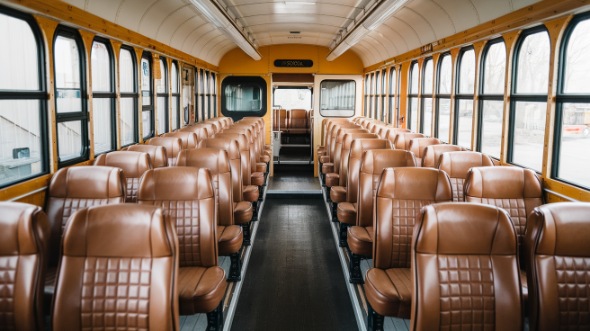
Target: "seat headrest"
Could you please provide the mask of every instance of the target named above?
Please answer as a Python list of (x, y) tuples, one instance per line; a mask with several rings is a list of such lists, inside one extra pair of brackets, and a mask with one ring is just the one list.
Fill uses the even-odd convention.
[(373, 150), (367, 150), (362, 157), (362, 159), (360, 171), (364, 173), (375, 174), (380, 175), (383, 169), (391, 167), (417, 167), (416, 160), (413, 153), (408, 151), (401, 150), (375, 149)]
[(177, 132), (172, 132), (166, 133), (161, 136), (166, 137), (171, 137), (178, 138), (181, 140), (182, 144), (182, 148), (186, 149), (190, 149), (198, 147), (197, 146), (199, 141), (197, 136), (196, 133), (192, 132), (180, 131), (175, 131)]
[(176, 167), (160, 168), (147, 171), (141, 180), (138, 191), (138, 201), (158, 201), (165, 200), (169, 201), (180, 200), (199, 200), (214, 197), (213, 187), (212, 189), (210, 170), (203, 168), (178, 166)]
[(455, 145), (447, 144), (439, 144), (435, 145), (430, 145), (425, 147), (422, 162), (422, 167), (430, 167), (434, 168), (438, 167), (441, 155), (446, 152), (463, 151), (463, 147)]
[(429, 200), (434, 202), (441, 201), (452, 201), (452, 194), (450, 180), (445, 172), (437, 169), (427, 168), (408, 167), (406, 168), (388, 168), (384, 169), (380, 179), (380, 183), (377, 190), (377, 196), (385, 198), (404, 200)]
[(99, 155), (94, 164), (102, 166), (109, 166), (121, 168), (126, 178), (140, 178), (144, 172), (152, 168), (149, 154), (135, 151), (115, 151), (108, 153)]
[(40, 207), (24, 203), (0, 201), (0, 256), (26, 255), (39, 253), (42, 248), (38, 242), (39, 238), (34, 227), (40, 227), (48, 229), (48, 222), (47, 217)]
[(209, 139), (202, 141), (199, 145), (200, 148), (205, 148), (207, 147), (212, 148), (221, 149), (225, 150), (228, 154), (229, 159), (240, 159), (240, 152), (237, 140), (233, 139), (229, 137), (217, 137)]
[(352, 145), (352, 142), (356, 139), (379, 139), (378, 135), (366, 132), (367, 133), (360, 132), (356, 132), (354, 133), (345, 133), (343, 137), (342, 143), (342, 147), (346, 149), (350, 149)]
[(230, 172), (230, 162), (226, 151), (215, 148), (198, 148), (200, 149), (184, 150), (179, 153), (177, 162), (177, 166), (189, 166), (193, 167), (206, 168), (210, 170), (212, 175)]
[[(541, 198), (543, 194), (541, 181), (535, 172), (529, 169), (511, 166), (489, 166), (487, 167), (474, 167), (469, 170), (464, 186), (466, 196), (481, 198), (502, 199)], [(461, 152), (452, 152), (455, 153), (463, 153)]]
[[(560, 202), (543, 205), (534, 209), (529, 218), (528, 222), (538, 228), (534, 230), (539, 232), (539, 236), (535, 246), (535, 253), (541, 255), (552, 255), (576, 257), (590, 257), (590, 228), (590, 203), (584, 202)], [(531, 228), (527, 227), (527, 235)]]
[(196, 125), (192, 125), (184, 127), (178, 130), (178, 131), (187, 132), (192, 132), (196, 134), (199, 141), (202, 141), (209, 138), (209, 134), (206, 127), (205, 127), (201, 124), (194, 124)]
[(424, 154), (424, 150), (427, 146), (440, 144), (441, 142), (439, 139), (435, 138), (415, 138), (411, 140), (410, 139), (409, 147), (409, 151), (413, 152), (416, 156), (421, 158)]
[(471, 151), (457, 151), (455, 152), (446, 152), (441, 155), (439, 161), (438, 168), (447, 172), (448, 175), (452, 178), (461, 178), (465, 179), (470, 168), (484, 166), (493, 166), (493, 163), (487, 155), (477, 152)]
[(107, 199), (119, 197), (125, 197), (126, 183), (122, 170), (120, 168), (107, 166), (73, 166), (58, 170), (53, 176), (49, 188), (49, 196), (57, 198), (99, 199)]
[(356, 158), (360, 159), (365, 151), (372, 149), (391, 149), (392, 145), (388, 140), (384, 139), (364, 138), (359, 139), (355, 139), (351, 145), (350, 158)]
[(151, 163), (154, 168), (165, 167), (168, 165), (168, 161), (165, 147), (161, 146), (141, 144), (137, 144), (129, 146), (127, 150), (130, 151), (141, 152), (149, 154)]
[(166, 222), (170, 221), (164, 217), (161, 209), (148, 205), (126, 204), (113, 204), (80, 209), (72, 215), (65, 228), (63, 240), (63, 255), (74, 257), (116, 257), (123, 258), (136, 257), (155, 258), (172, 256), (174, 249), (174, 244), (167, 235), (167, 227)]
[(178, 154), (182, 149), (182, 140), (177, 137), (155, 137), (150, 139), (146, 143), (149, 145), (155, 145), (162, 146), (166, 149), (166, 153), (168, 158), (176, 158)]
[(249, 146), (248, 139), (246, 135), (241, 133), (235, 133), (227, 132), (227, 130), (223, 132), (216, 135), (215, 138), (228, 138), (232, 139), (237, 140), (240, 151), (249, 150)]
[(422, 210), (421, 224), (417, 227), (420, 232), (413, 234), (416, 236), (415, 247), (416, 252), (424, 254), (489, 255), (515, 255), (517, 251), (517, 239), (515, 231), (509, 216), (506, 211), (495, 206), (474, 203), (454, 202), (452, 203), (440, 203), (426, 206)]

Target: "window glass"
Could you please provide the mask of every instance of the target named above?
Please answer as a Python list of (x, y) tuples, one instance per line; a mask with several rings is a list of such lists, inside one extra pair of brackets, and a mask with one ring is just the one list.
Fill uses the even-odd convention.
[(276, 88), (274, 91), (274, 100), (273, 104), (275, 107), (279, 107), (283, 109), (312, 109), (312, 94), (310, 88)]
[(563, 86), (563, 93), (579, 93), (590, 94), (590, 84), (588, 84), (588, 77), (590, 77), (590, 61), (588, 61), (588, 55), (590, 51), (590, 20), (586, 19), (576, 24), (575, 28), (570, 35), (566, 48), (565, 55)]
[(460, 63), (459, 82), (459, 88), (458, 93), (463, 94), (474, 94), (475, 72), (475, 54), (473, 49), (470, 49), (462, 52)]
[(517, 68), (516, 93), (523, 94), (546, 94), (548, 89), (548, 80), (549, 56), (550, 48), (548, 35), (546, 31), (541, 31), (526, 36), (522, 42), (519, 49), (516, 67)]
[(397, 80), (396, 69), (393, 67), (391, 67), (389, 73), (389, 103), (388, 101), (389, 109), (389, 114), (388, 123), (397, 125), (397, 109), (396, 104), (397, 84)]
[(144, 139), (146, 139), (154, 135), (154, 115), (152, 86), (153, 82), (152, 67), (151, 62), (153, 61), (150, 53), (145, 52), (142, 56), (140, 65), (141, 71), (141, 84), (142, 106), (142, 135)]
[(423, 86), (423, 93), (426, 94), (432, 94), (433, 80), (433, 62), (431, 58), (428, 58), (424, 63), (424, 67)]
[(158, 95), (157, 96), (157, 134), (162, 134), (168, 132), (168, 117), (169, 112), (168, 107), (168, 75), (166, 62), (166, 58), (159, 58), (160, 75), (160, 79), (157, 80), (157, 87), (156, 87)]
[(210, 78), (211, 85), (210, 89), (211, 99), (211, 113), (213, 117), (217, 117), (218, 115), (217, 102), (217, 90), (216, 79), (216, 75), (215, 73), (211, 73), (211, 80)]
[(538, 171), (542, 170), (542, 162), (546, 114), (546, 102), (526, 102), (523, 101), (515, 103), (514, 130), (512, 157), (512, 162)]
[(99, 154), (113, 150), (112, 131), (111, 121), (113, 121), (112, 112), (112, 100), (105, 98), (93, 98), (94, 146), (94, 153)]
[(351, 80), (323, 80), (320, 85), (321, 90), (320, 97), (320, 115), (324, 117), (354, 117), (355, 109), (356, 81)]
[(439, 60), (438, 64), (437, 81), (436, 89), (437, 93), (437, 106), (436, 117), (437, 121), (436, 125), (437, 129), (437, 138), (444, 142), (449, 142), (450, 128), (450, 96), (452, 89), (452, 63), (450, 54), (443, 54)]
[(194, 90), (196, 82), (194, 79), (196, 74), (193, 67), (189, 66), (183, 66), (182, 69), (182, 101), (184, 124), (189, 124), (194, 113), (194, 109), (193, 103), (198, 99), (193, 99), (194, 95), (192, 94), (198, 91)]
[(178, 64), (173, 61), (171, 71), (171, 78), (172, 98), (171, 102), (172, 130), (180, 129), (180, 106), (179, 101), (180, 103), (179, 85)]
[(94, 153), (97, 154), (107, 152), (115, 149), (115, 141), (113, 133), (115, 128), (114, 103), (115, 95), (113, 89), (113, 71), (112, 66), (111, 53), (106, 43), (97, 41), (94, 41), (92, 46), (91, 59), (92, 82), (93, 98), (93, 114), (94, 144)]
[(482, 104), (481, 117), (482, 115), (481, 140), (481, 152), (499, 159), (500, 157), (502, 138), (502, 123), (504, 102), (496, 100), (484, 100)]
[(451, 94), (452, 76), (452, 69), (451, 56), (448, 54), (443, 55), (439, 65), (440, 66), (439, 70), (438, 87), (438, 94)]
[(590, 172), (587, 170), (590, 163), (590, 137), (590, 103), (564, 103), (561, 127), (561, 134), (559, 138), (559, 149), (557, 173), (558, 178), (586, 188), (590, 188)]
[(112, 90), (111, 85), (111, 63), (110, 54), (106, 44), (94, 41), (92, 46), (91, 59), (92, 81), (92, 88), (93, 92), (109, 92)]
[(120, 126), (121, 136), (121, 145), (124, 146), (132, 144), (136, 142), (136, 138), (135, 132), (136, 128), (135, 111), (135, 101), (131, 98), (121, 98), (120, 102), (121, 112)]
[(222, 103), (221, 105), (222, 115), (231, 117), (235, 121), (247, 116), (263, 116), (267, 110), (267, 85), (265, 79), (259, 76), (229, 76), (222, 81), (221, 96)]
[(471, 149), (472, 124), (473, 116), (473, 106), (475, 75), (475, 54), (473, 49), (465, 49), (460, 52), (459, 59), (459, 67), (457, 87), (458, 87), (456, 98), (455, 107), (456, 126), (455, 131), (455, 144)]
[(120, 88), (121, 92), (126, 92), (135, 93), (135, 75), (133, 55), (131, 53), (128, 49), (122, 48), (120, 52), (119, 62), (120, 72), (120, 78), (119, 76), (120, 84)]
[(43, 86), (43, 65), (44, 61), (43, 48), (39, 47), (34, 29), (38, 31), (32, 17), (28, 16), (24, 19), (11, 16), (0, 8), (0, 43), (5, 51), (0, 52), (0, 188), (47, 172), (47, 140), (46, 131), (42, 128), (46, 126), (45, 107), (47, 94)]
[(408, 96), (408, 106), (409, 124), (408, 128), (413, 131), (418, 131), (418, 100), (419, 78), (418, 62), (413, 62), (410, 68), (410, 88)]
[(74, 159), (81, 156), (83, 154), (82, 137), (82, 121), (67, 121), (58, 123), (57, 127), (58, 143), (58, 152), (59, 160), (62, 162)]
[(419, 74), (418, 69), (418, 62), (413, 62), (410, 71), (410, 91), (408, 91), (412, 94), (418, 94), (419, 85), (418, 74)]
[(429, 98), (425, 98), (422, 100), (423, 114), (423, 128), (422, 133), (427, 136), (432, 136), (432, 106), (433, 102), (431, 97)]
[(458, 115), (457, 140), (457, 145), (469, 148), (471, 147), (472, 124), (473, 110), (473, 100), (468, 100), (460, 99), (457, 100), (458, 108)]
[(432, 58), (427, 58), (424, 63), (423, 78), (422, 82), (423, 86), (422, 93), (422, 107), (423, 111), (422, 124), (422, 132), (427, 136), (432, 136), (432, 108), (433, 102), (432, 98), (433, 86), (433, 81), (434, 77), (433, 72), (433, 62)]
[(450, 128), (450, 99), (446, 98), (440, 98), (438, 101), (438, 137), (441, 141), (445, 142), (449, 142)]
[(136, 90), (137, 86), (136, 79), (135, 57), (132, 53), (132, 49), (125, 48), (121, 48), (119, 59), (119, 76), (121, 97), (120, 100), (120, 123), (121, 145), (126, 146), (138, 142), (137, 134), (138, 130), (137, 111), (137, 99)]
[(484, 94), (504, 94), (505, 73), (506, 67), (506, 50), (504, 42), (499, 42), (493, 44), (487, 48), (484, 59), (483, 90)]
[(69, 37), (58, 35), (55, 41), (54, 49), (55, 59), (55, 78), (56, 94), (55, 96), (57, 105), (56, 110), (59, 113), (82, 112), (81, 83), (81, 66), (79, 55), (80, 53), (75, 39)]

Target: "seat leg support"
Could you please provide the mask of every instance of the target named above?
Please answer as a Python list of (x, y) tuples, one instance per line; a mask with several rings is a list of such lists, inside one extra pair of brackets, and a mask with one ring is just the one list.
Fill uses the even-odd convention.
[(216, 309), (206, 314), (207, 316), (207, 331), (221, 331), (223, 328), (224, 321), (223, 314), (223, 300), (222, 300), (219, 305)]
[(253, 222), (258, 221), (258, 201), (255, 201), (251, 202), (253, 209), (253, 215), (251, 221)]
[(361, 270), (360, 266), (361, 256), (357, 254), (352, 253), (350, 254), (349, 275), (349, 282), (355, 284), (364, 284), (363, 278), (362, 277)]
[(240, 251), (232, 254), (230, 256), (230, 261), (231, 261), (228, 279), (228, 281), (232, 282), (236, 282), (241, 280), (241, 272), (242, 268), (241, 261), (241, 248)]
[(347, 233), (348, 225), (344, 223), (340, 223), (339, 232), (339, 247), (346, 247), (348, 246), (347, 241)]
[(243, 236), (243, 245), (246, 246), (250, 246), (251, 242), (251, 222), (247, 222), (247, 223), (242, 224)]
[(332, 202), (332, 222), (338, 222), (337, 213), (337, 206), (338, 204), (334, 202)]
[(379, 314), (373, 310), (369, 303), (368, 306), (367, 327), (367, 331), (383, 331), (384, 329), (384, 316)]

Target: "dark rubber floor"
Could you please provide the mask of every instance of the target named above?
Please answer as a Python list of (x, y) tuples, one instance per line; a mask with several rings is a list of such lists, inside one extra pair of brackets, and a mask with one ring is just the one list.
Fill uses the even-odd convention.
[(275, 198), (267, 196), (245, 279), (231, 329), (237, 331), (250, 330), (354, 330), (358, 329), (331, 231), (325, 207), (320, 194), (301, 198)]

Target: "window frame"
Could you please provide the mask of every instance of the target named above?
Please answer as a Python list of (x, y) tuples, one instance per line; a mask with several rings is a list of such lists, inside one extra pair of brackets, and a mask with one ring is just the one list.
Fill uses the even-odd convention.
[[(472, 44), (461, 48), (459, 52), (455, 68), (455, 89), (454, 101), (455, 99), (454, 108), (454, 115), (452, 119), (453, 133), (452, 142), (456, 145), (473, 150), (473, 116), (475, 116), (474, 102), (476, 89), (478, 88), (476, 79), (477, 61), (475, 50)], [(472, 105), (470, 142), (469, 146), (461, 146), (458, 141), (459, 135), (460, 101), (463, 100), (471, 100)], [(461, 72), (463, 57), (468, 51), (473, 51), (474, 57), (474, 82), (473, 80), (474, 87), (472, 93), (461, 93), (460, 89), (461, 87)]]
[(388, 96), (389, 100), (388, 102), (389, 120), (389, 124), (395, 125), (396, 127), (399, 126), (399, 102), (398, 104), (399, 98), (398, 99), (399, 91), (399, 75), (397, 74), (398, 70), (394, 65), (389, 68), (388, 78), (389, 82), (388, 89)]
[[(420, 132), (421, 123), (420, 118), (420, 106), (418, 102), (419, 98), (420, 90), (420, 75), (421, 71), (419, 61), (415, 60), (411, 61), (410, 66), (408, 73), (407, 105), (406, 106), (407, 110), (406, 115), (407, 119), (406, 124), (408, 129), (412, 130), (414, 132)], [(414, 98), (416, 101), (416, 129), (411, 126), (413, 120), (412, 113), (412, 101)], [(412, 89), (413, 83), (412, 76), (416, 69), (416, 77), (418, 81), (416, 83), (417, 87), (417, 91), (413, 92)]]
[[(150, 72), (150, 80), (149, 84), (150, 88), (149, 92), (150, 92), (149, 98), (151, 99), (150, 105), (143, 104), (143, 74), (141, 74), (142, 78), (142, 87), (141, 91), (142, 107), (141, 111), (142, 117), (142, 137), (144, 141), (155, 136), (155, 96), (154, 98), (155, 92), (153, 61), (153, 56), (151, 52), (143, 50), (141, 58), (139, 62), (141, 65), (141, 60), (146, 59), (148, 63)], [(150, 112), (149, 133), (144, 136), (143, 133), (146, 130), (143, 126), (143, 112)]]
[[(160, 80), (164, 80), (164, 92), (160, 94), (157, 90), (157, 85), (155, 93), (156, 97), (156, 104), (158, 104), (158, 98), (164, 98), (165, 111), (164, 112), (164, 122), (165, 120), (164, 128), (164, 132), (159, 132), (157, 125), (156, 128), (156, 134), (159, 135), (170, 132), (170, 88), (169, 71), (168, 62), (166, 57), (160, 56), (158, 66), (161, 63), (165, 64), (163, 65), (164, 72), (162, 72), (162, 67), (160, 67)], [(157, 109), (156, 113), (156, 117), (158, 117), (161, 110)]]
[[(87, 76), (86, 69), (87, 71), (86, 54), (83, 40), (78, 30), (62, 25), (58, 25), (54, 33), (52, 42), (53, 54), (53, 72), (56, 73), (55, 49), (55, 45), (58, 37), (60, 36), (74, 40), (77, 46), (80, 65), (80, 91), (81, 111), (77, 112), (73, 112), (59, 113), (57, 102), (57, 94), (58, 88), (56, 81), (54, 85), (54, 102), (56, 123), (55, 130), (58, 137), (56, 140), (58, 164), (58, 168), (61, 168), (89, 160), (90, 154), (89, 129), (88, 99)], [(59, 153), (60, 148), (59, 143), (59, 124), (67, 122), (80, 122), (81, 126), (80, 131), (81, 147), (81, 151), (80, 155), (64, 161), (60, 160)]]
[[(452, 78), (453, 70), (453, 60), (451, 52), (445, 52), (440, 54), (437, 61), (435, 71), (435, 105), (436, 112), (435, 121), (435, 127), (434, 136), (443, 142), (448, 143), (452, 141), (450, 134), (443, 138), (440, 137), (440, 103), (441, 99), (449, 100), (449, 105), (451, 105), (451, 100), (454, 82)], [(451, 67), (451, 73), (449, 93), (440, 93), (441, 83), (441, 69), (443, 61), (448, 55), (450, 61)], [(451, 110), (449, 106), (449, 134), (451, 130), (451, 116), (450, 112)]]
[[(110, 40), (99, 36), (96, 36), (93, 40), (92, 45), (96, 42), (104, 44), (109, 54), (109, 63), (111, 75), (110, 76), (110, 92), (96, 92), (92, 89), (92, 98), (110, 98), (111, 116), (111, 149), (109, 150), (98, 153), (93, 149), (95, 151), (94, 156), (110, 152), (116, 150), (117, 146), (117, 120), (116, 101), (117, 97), (116, 84), (117, 79), (115, 69), (115, 55)], [(95, 120), (94, 114), (95, 110), (93, 106), (93, 125)], [(94, 131), (94, 139), (96, 136), (96, 132)], [(92, 65), (90, 69), (92, 73)], [(92, 51), (90, 54), (92, 58)]]
[(435, 73), (434, 68), (434, 61), (431, 55), (428, 57), (424, 58), (420, 72), (422, 78), (420, 86), (420, 105), (418, 115), (420, 119), (419, 132), (423, 134), (425, 130), (424, 126), (425, 118), (425, 109), (426, 99), (430, 98), (432, 100), (431, 109), (431, 113), (430, 124), (431, 128), (429, 129), (430, 133), (429, 137), (433, 135), (433, 131), (432, 127), (433, 125), (432, 116), (434, 112), (434, 99), (433, 95), (434, 90), (434, 86), (430, 86), (430, 94), (425, 94), (426, 73), (427, 63), (430, 62), (432, 63), (432, 73), (433, 77), (431, 82), (434, 84), (435, 81), (434, 76)]
[[(329, 117), (346, 118), (351, 118), (355, 116), (355, 110), (356, 100), (357, 94), (356, 96), (357, 82), (353, 79), (324, 79), (320, 81), (320, 90), (322, 85), (325, 82), (352, 82), (354, 85), (353, 90), (353, 94), (354, 98), (352, 101), (352, 114), (348, 116), (340, 115), (327, 115), (322, 113), (322, 102), (321, 97), (322, 99), (322, 95), (321, 91), (319, 97), (320, 98), (319, 103), (320, 107), (319, 112), (320, 116), (327, 118)], [(346, 95), (343, 96), (346, 97)], [(341, 85), (340, 88), (342, 87)]]
[(177, 60), (173, 60), (171, 66), (172, 69), (173, 67), (176, 71), (177, 91), (174, 91), (172, 80), (173, 77), (171, 69), (170, 73), (171, 93), (171, 105), (175, 104), (177, 108), (175, 113), (171, 106), (171, 117), (176, 117), (177, 121), (175, 122), (178, 124), (175, 128), (172, 122), (171, 126), (171, 130), (175, 130), (180, 129), (181, 125), (181, 107), (180, 103), (181, 99), (181, 94), (180, 92), (182, 88), (180, 66)]
[[(119, 88), (120, 90), (121, 70), (121, 51), (125, 50), (130, 54), (132, 62), (133, 76), (132, 74), (133, 84), (133, 92), (127, 92), (119, 91), (119, 104), (121, 105), (121, 100), (125, 98), (130, 98), (133, 103), (133, 141), (128, 144), (123, 145), (121, 142), (121, 147), (129, 146), (135, 144), (139, 142), (139, 116), (138, 112), (139, 96), (139, 87), (138, 62), (136, 52), (132, 46), (125, 45), (121, 45), (118, 58)], [(121, 106), (120, 107), (120, 114), (122, 111)]]
[[(267, 112), (268, 89), (266, 80), (261, 76), (226, 76), (221, 83), (221, 112), (224, 116), (233, 118), (234, 122), (246, 117), (263, 117)], [(226, 86), (230, 84), (238, 84), (240, 83), (244, 84), (247, 83), (256, 86), (261, 89), (260, 102), (260, 110), (256, 111), (232, 111), (227, 109), (225, 90)]]
[(45, 48), (45, 44), (41, 30), (33, 16), (4, 6), (0, 5), (0, 13), (10, 17), (24, 21), (30, 28), (36, 43), (37, 49), (37, 66), (38, 90), (0, 90), (0, 100), (37, 100), (39, 104), (39, 115), (38, 113), (40, 139), (39, 140), (40, 171), (0, 185), (0, 189), (51, 173), (50, 172), (49, 135), (48, 99), (48, 88), (46, 76), (46, 62), (47, 56)]

